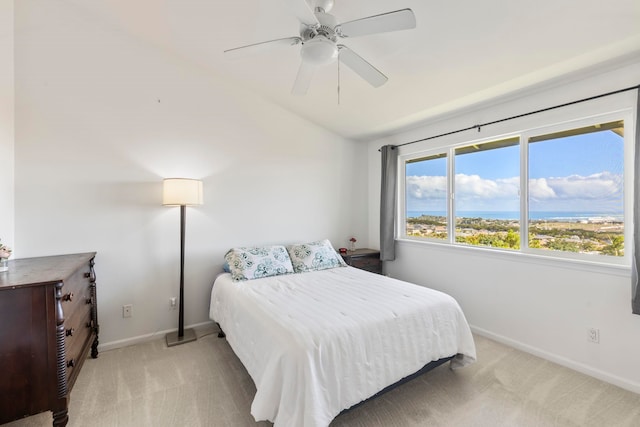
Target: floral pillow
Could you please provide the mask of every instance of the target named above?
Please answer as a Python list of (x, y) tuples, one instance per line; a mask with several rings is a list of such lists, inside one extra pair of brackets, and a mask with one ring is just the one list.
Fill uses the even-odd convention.
[(342, 258), (334, 249), (329, 241), (325, 239), (326, 240), (287, 246), (287, 250), (292, 262), (295, 273), (321, 270), (338, 267), (347, 266)]
[(267, 246), (263, 247), (245, 247), (233, 248), (226, 253), (225, 260), (228, 264), (231, 273), (233, 281), (249, 280), (278, 275), (293, 273), (294, 271), (288, 252), (284, 246)]

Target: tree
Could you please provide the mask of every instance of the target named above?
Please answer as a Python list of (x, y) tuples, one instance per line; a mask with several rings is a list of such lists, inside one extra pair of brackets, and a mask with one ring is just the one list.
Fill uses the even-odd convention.
[(508, 247), (514, 249), (519, 249), (520, 247), (520, 235), (513, 230), (509, 229), (506, 236), (504, 240), (507, 246)]
[(623, 256), (624, 252), (624, 237), (619, 235), (615, 236), (611, 239), (611, 244), (604, 247), (601, 252), (606, 255), (619, 256)]
[(538, 249), (542, 247), (541, 244), (540, 240), (534, 238), (534, 235), (531, 233), (529, 233), (529, 248), (536, 248)]

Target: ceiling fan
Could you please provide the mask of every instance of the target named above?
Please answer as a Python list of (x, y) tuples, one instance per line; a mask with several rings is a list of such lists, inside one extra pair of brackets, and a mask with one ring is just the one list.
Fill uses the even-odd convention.
[(338, 39), (416, 28), (415, 14), (408, 8), (362, 18), (342, 23), (329, 13), (334, 4), (334, 0), (310, 0), (315, 4), (314, 9), (304, 0), (287, 0), (294, 14), (300, 22), (300, 36), (289, 37), (267, 41), (225, 50), (225, 56), (236, 57), (269, 51), (273, 48), (300, 45), (301, 63), (292, 90), (293, 95), (304, 95), (307, 91), (317, 67), (337, 61), (346, 65), (362, 78), (374, 87), (382, 86), (389, 78), (345, 45), (338, 43)]

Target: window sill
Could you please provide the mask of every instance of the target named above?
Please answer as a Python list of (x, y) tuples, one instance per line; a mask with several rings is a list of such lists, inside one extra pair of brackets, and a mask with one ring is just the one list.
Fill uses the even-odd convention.
[(495, 259), (499, 258), (513, 261), (536, 264), (551, 267), (576, 270), (631, 278), (631, 269), (629, 265), (619, 264), (613, 264), (601, 262), (564, 258), (493, 248), (476, 247), (446, 243), (442, 243), (435, 241), (428, 241), (400, 238), (395, 241), (402, 246), (435, 249), (445, 251), (449, 251), (458, 255), (469, 255), (485, 257)]

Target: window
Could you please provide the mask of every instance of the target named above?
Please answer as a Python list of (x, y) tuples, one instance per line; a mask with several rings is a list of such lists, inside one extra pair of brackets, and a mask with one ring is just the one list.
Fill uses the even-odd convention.
[(529, 139), (529, 204), (529, 247), (539, 249), (620, 257), (624, 255), (624, 185), (623, 173), (624, 155), (624, 121), (615, 121), (571, 130), (533, 137)]
[(455, 242), (464, 244), (513, 249), (520, 249), (519, 223), (520, 217), (519, 137), (503, 140), (471, 145), (455, 149)]
[(625, 204), (625, 173), (625, 146), (625, 113), (616, 113), (543, 128), (530, 129), (507, 137), (453, 144), (429, 152), (403, 156), (404, 170), (404, 226), (402, 237), (407, 239), (473, 247), (493, 248), (534, 254), (618, 264), (625, 263), (625, 215), (631, 215), (630, 201)]
[(447, 221), (448, 213), (447, 154), (438, 154), (407, 161), (405, 165), (405, 177), (406, 223), (405, 234), (408, 236), (434, 238), (444, 240), (448, 239)]

